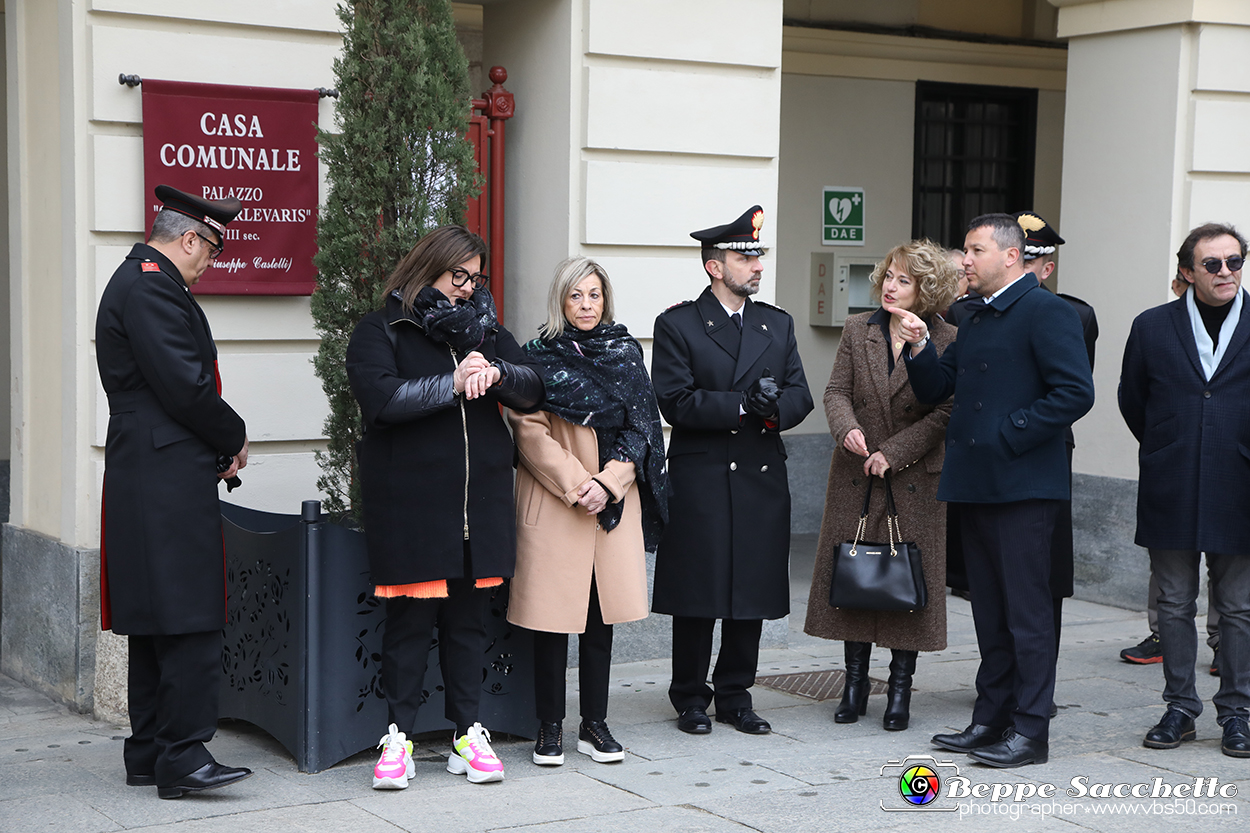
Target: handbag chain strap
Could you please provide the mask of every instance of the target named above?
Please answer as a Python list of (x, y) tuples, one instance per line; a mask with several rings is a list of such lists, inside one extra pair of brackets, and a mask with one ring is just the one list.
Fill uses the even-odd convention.
[[(887, 529), (887, 534), (891, 557), (895, 557), (898, 553), (894, 542), (901, 544), (903, 539), (899, 525), (899, 518), (892, 491), (890, 474), (888, 470), (884, 473), (884, 484), (887, 509), (886, 519)], [(866, 536), (866, 528), (871, 499), (873, 484), (872, 477), (869, 475), (862, 511), (858, 523), (852, 546), (848, 553), (852, 557), (856, 556), (858, 543)]]

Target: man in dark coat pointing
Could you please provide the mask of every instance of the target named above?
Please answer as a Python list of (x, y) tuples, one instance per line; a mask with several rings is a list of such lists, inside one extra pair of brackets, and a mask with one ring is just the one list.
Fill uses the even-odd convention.
[(981, 661), (976, 680), (977, 696), (971, 723), (963, 732), (934, 735), (932, 743), (995, 767), (1012, 767), (1046, 762), (1056, 659), (1050, 573), (1052, 536), (1060, 504), (1070, 496), (1065, 430), (1088, 411), (1095, 400), (1091, 371), (1078, 316), (1069, 304), (1043, 289), (1021, 260), (1026, 238), (1014, 216), (990, 213), (973, 219), (966, 235), (964, 264), (970, 288), (985, 299), (940, 358), (929, 343), (927, 327), (918, 317), (905, 313), (904, 338), (914, 346), (905, 352), (912, 389), (921, 402), (939, 402), (954, 394), (938, 500), (959, 503), (963, 543)]
[(212, 202), (160, 185), (154, 193), (162, 203), (147, 244), (136, 244), (111, 278), (101, 298), (96, 325), (97, 363), (110, 414), (105, 452), (104, 504), (102, 522), (102, 626), (129, 637), (129, 706), (132, 734), (125, 742), (124, 759), (129, 786), (157, 786), (161, 799), (223, 786), (251, 775), (250, 769), (220, 766), (204, 746), (216, 729), (225, 605), (224, 560), (217, 484), (247, 464), (248, 443), (243, 419), (221, 398), (215, 347), (206, 317), (189, 291), (224, 247), (225, 227), (241, 210), (239, 201)]
[[(750, 689), (754, 682), (763, 620), (784, 617), (789, 611), (788, 573), (790, 506), (784, 447), (779, 432), (797, 425), (813, 408), (796, 344), (793, 318), (774, 306), (749, 300), (758, 290), (762, 273), (760, 233), (764, 220), (761, 206), (754, 206), (732, 223), (691, 233), (701, 244), (701, 258), (711, 283), (696, 300), (676, 305), (657, 317), (654, 334), (652, 376), (660, 411), (673, 428), (669, 447), (670, 521), (657, 551), (653, 611), (673, 615), (673, 669), (669, 695), (678, 715), (679, 730), (702, 735), (712, 730), (706, 709), (715, 700), (717, 720), (751, 734), (767, 734), (772, 728), (752, 710)], [(714, 623), (721, 619), (721, 645), (710, 688), (707, 683)]]

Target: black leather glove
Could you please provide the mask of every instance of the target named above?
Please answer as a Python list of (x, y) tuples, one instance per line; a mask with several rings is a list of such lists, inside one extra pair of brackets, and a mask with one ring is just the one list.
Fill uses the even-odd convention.
[[(228, 471), (233, 463), (233, 457), (229, 455), (219, 453), (216, 464), (216, 470), (218, 474)], [(236, 475), (225, 480), (228, 493), (233, 491), (233, 489), (241, 486), (241, 479)]]
[(747, 411), (763, 418), (773, 417), (777, 412), (777, 401), (780, 395), (780, 390), (769, 368), (765, 368), (763, 373), (744, 393), (743, 407)]

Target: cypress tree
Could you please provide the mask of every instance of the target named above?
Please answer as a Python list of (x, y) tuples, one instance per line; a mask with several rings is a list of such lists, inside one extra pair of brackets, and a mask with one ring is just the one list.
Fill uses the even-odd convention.
[(335, 132), (319, 131), (320, 157), (327, 164), (328, 198), (318, 222), (317, 287), (311, 299), (313, 319), (322, 341), (313, 365), (329, 400), (330, 412), (324, 427), (329, 447), (316, 455), (322, 472), (317, 482), (328, 512), (340, 518), (350, 511), (359, 519), (360, 493), (356, 475), (355, 444), (361, 437), (361, 417), (346, 376), (345, 353), (350, 335), (362, 316), (382, 305), (382, 289), (396, 262), (428, 231), (444, 224), (462, 222), (469, 198), (480, 190), (471, 143), (465, 137), (471, 106), (467, 60), (458, 42), (449, 0), (345, 0), (337, 9), (345, 30), (343, 52), (333, 65), (339, 100)]

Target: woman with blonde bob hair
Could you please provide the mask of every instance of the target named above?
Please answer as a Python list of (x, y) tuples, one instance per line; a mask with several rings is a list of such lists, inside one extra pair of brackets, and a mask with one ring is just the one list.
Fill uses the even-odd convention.
[(667, 482), (660, 417), (640, 345), (613, 317), (612, 288), (605, 270), (591, 259), (575, 256), (558, 265), (549, 293), (549, 315), (539, 337), (523, 346), (528, 359), (539, 364), (547, 395), (541, 410), (531, 414), (508, 413), (519, 454), (516, 484), (517, 565), (511, 588), (508, 621), (534, 632), (536, 710), (540, 727), (532, 758), (538, 765), (560, 765), (564, 762), (562, 730), (568, 634), (579, 633), (580, 723), (577, 750), (598, 762), (623, 761), (624, 749), (611, 735), (606, 720), (613, 624), (645, 618), (648, 612), (645, 551), (654, 549), (667, 517)]
[[(807, 634), (845, 641), (846, 682), (834, 721), (853, 724), (867, 709), (869, 659), (873, 643), (893, 650), (883, 728), (894, 731), (908, 728), (911, 684), (918, 652), (940, 650), (946, 647), (945, 574), (946, 511), (935, 498), (944, 457), (944, 439), (951, 403), (936, 406), (921, 404), (912, 393), (901, 351), (910, 348), (901, 336), (901, 313), (912, 312), (926, 321), (939, 354), (953, 342), (958, 331), (938, 316), (958, 292), (958, 275), (944, 249), (923, 239), (894, 247), (873, 271), (871, 295), (881, 306), (877, 311), (848, 316), (824, 397), (827, 420), (836, 443), (830, 474), (805, 627)], [(864, 540), (887, 541), (884, 489), (877, 489), (889, 471), (904, 536), (920, 546), (929, 602), (926, 608), (907, 613), (833, 608), (829, 601), (835, 554), (840, 543), (853, 535), (867, 488), (874, 491)]]

